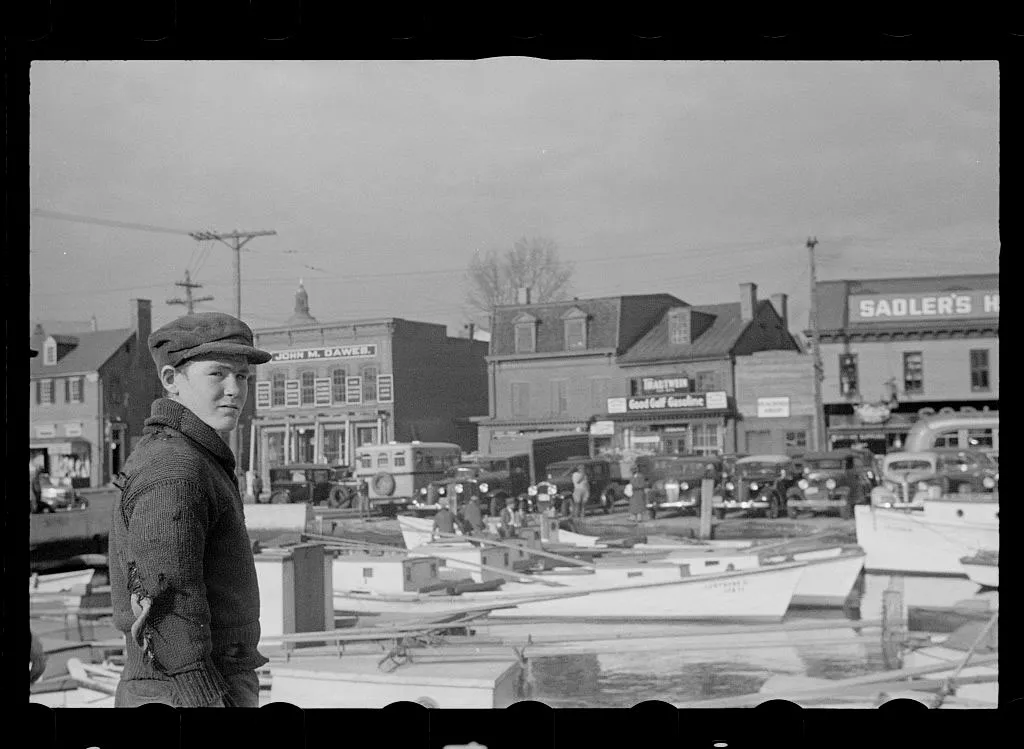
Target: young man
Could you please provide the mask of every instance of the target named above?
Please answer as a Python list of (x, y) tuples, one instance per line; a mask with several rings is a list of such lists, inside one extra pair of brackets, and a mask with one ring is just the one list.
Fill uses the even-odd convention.
[(246, 529), (233, 456), (225, 441), (247, 400), (252, 365), (268, 362), (272, 355), (254, 348), (252, 332), (241, 320), (222, 313), (196, 313), (179, 318), (151, 334), (148, 344), (166, 394), (154, 402), (141, 439), (116, 482), (122, 493), (115, 503), (109, 541), (110, 579), (115, 626), (126, 634), (126, 660), (114, 704), (124, 708), (156, 702), (181, 707), (258, 707), (259, 685), (256, 669), (269, 661), (258, 652), (260, 601), (252, 550)]
[(449, 508), (449, 503), (447, 499), (443, 498), (438, 501), (440, 508), (434, 517), (432, 529), (432, 539), (437, 538), (439, 534), (455, 535), (455, 517)]

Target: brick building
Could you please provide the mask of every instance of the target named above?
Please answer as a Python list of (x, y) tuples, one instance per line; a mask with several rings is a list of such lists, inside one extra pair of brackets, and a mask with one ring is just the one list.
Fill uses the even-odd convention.
[(382, 318), (320, 323), (309, 314), (308, 296), (300, 284), (293, 316), (281, 327), (254, 330), (255, 345), (274, 354), (273, 360), (257, 368), (252, 426), (243, 425), (243, 433), (255, 448), (254, 464), (259, 466), (265, 486), (269, 487), (269, 467), (290, 461), (352, 464), (355, 447), (389, 441), (452, 441), (468, 451), (476, 448), (476, 430), (468, 418), (487, 412), (486, 342), (448, 336), (444, 325), (390, 318)]
[(808, 354), (800, 351), (784, 350), (770, 350), (736, 357), (736, 404), (739, 417), (737, 423), (737, 446), (739, 451), (751, 454), (791, 454), (809, 449), (813, 441), (814, 396), (813, 391), (813, 358)]
[(735, 450), (734, 370), (736, 357), (767, 349), (799, 350), (771, 303), (757, 300), (755, 284), (742, 284), (739, 302), (694, 307), (669, 294), (636, 295), (536, 304), (521, 296), (520, 304), (494, 308), (488, 365), (491, 408), (487, 418), (479, 419), (481, 451), (492, 449), (505, 437), (546, 432), (589, 431), (596, 452), (722, 453)]
[(147, 344), (152, 324), (150, 300), (131, 300), (131, 328), (63, 334), (49, 333), (40, 324), (31, 335), (30, 344), (40, 354), (30, 361), (30, 404), (29, 417), (30, 463), (55, 476), (70, 476), (75, 487), (93, 487), (105, 485), (122, 467), (130, 451), (141, 437), (144, 420), (149, 416), (151, 402), (162, 394), (162, 390)]
[[(818, 325), (824, 377), (822, 389), (828, 439), (832, 447), (864, 441), (878, 453), (900, 446), (909, 428), (920, 416), (938, 412), (998, 411), (999, 385), (999, 277), (995, 274), (957, 276), (828, 281), (817, 284)], [(982, 441), (994, 439), (992, 434), (979, 436)]]

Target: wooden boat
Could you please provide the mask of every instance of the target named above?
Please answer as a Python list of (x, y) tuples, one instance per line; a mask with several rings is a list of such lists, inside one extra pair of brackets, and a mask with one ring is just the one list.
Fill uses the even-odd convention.
[(999, 552), (998, 495), (950, 495), (942, 498), (925, 501), (923, 511), (913, 512), (862, 505), (856, 507), (856, 525), (857, 543), (866, 551), (865, 569), (871, 572), (895, 572), (964, 577), (966, 573), (961, 559), (984, 549)]
[[(433, 519), (399, 514), (398, 519), (406, 549), (412, 549), (429, 545), (432, 541)], [(544, 540), (551, 544), (588, 549), (613, 548), (599, 542), (598, 537), (580, 534), (558, 528), (556, 521), (545, 534)], [(458, 530), (456, 535), (462, 535)]]
[(907, 629), (912, 632), (943, 633), (953, 633), (964, 625), (973, 622), (987, 622), (998, 608), (998, 599), (993, 601), (976, 598), (959, 601), (951, 606), (907, 606)]
[(29, 577), (29, 596), (71, 592), (85, 589), (91, 582), (95, 574), (95, 569), (87, 569), (68, 572), (41, 575), (36, 573)]
[(984, 587), (999, 589), (998, 551), (983, 550), (973, 555), (961, 558), (960, 561), (966, 575), (974, 582)]
[[(955, 690), (955, 697), (969, 700), (993, 708), (998, 707), (998, 661), (977, 665), (973, 665), (980, 657), (998, 655), (998, 623), (992, 615), (987, 622), (971, 622), (963, 625), (953, 633), (934, 644), (907, 651), (903, 657), (905, 667), (912, 668), (947, 665), (949, 669), (935, 673), (935, 678), (944, 679), (955, 676), (957, 683)], [(959, 683), (976, 679), (981, 683)], [(969, 653), (972, 658), (964, 663)]]

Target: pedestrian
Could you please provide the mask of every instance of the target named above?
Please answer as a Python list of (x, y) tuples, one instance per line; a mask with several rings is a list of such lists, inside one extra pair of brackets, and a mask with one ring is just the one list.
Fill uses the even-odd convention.
[(505, 506), (500, 513), (500, 520), (499, 533), (504, 537), (512, 538), (517, 536), (518, 531), (522, 526), (522, 519), (520, 513), (516, 510), (514, 497), (508, 497), (505, 501)]
[(648, 485), (647, 479), (639, 467), (634, 465), (630, 485), (632, 490), (629, 499), (629, 512), (632, 519), (638, 522), (642, 522), (647, 509)]
[(455, 517), (452, 513), (449, 507), (449, 503), (446, 498), (442, 498), (438, 502), (440, 508), (434, 517), (431, 536), (433, 540), (444, 534), (451, 535), (455, 535)]
[(30, 483), (30, 492), (32, 512), (38, 513), (43, 511), (42, 494), (42, 469), (38, 467), (33, 471)]
[(482, 510), (480, 506), (478, 496), (474, 494), (462, 510), (461, 514), (467, 525), (469, 533), (475, 533), (482, 532), (485, 527), (482, 516)]
[(580, 518), (584, 518), (586, 506), (589, 501), (590, 492), (588, 479), (582, 464), (576, 466), (576, 468), (572, 475), (573, 489), (573, 514)]
[(357, 495), (358, 493), (358, 505), (360, 518), (367, 520), (370, 516), (369, 489), (368, 481), (364, 478), (361, 478), (358, 484)]
[(260, 598), (251, 543), (245, 528), (243, 504), (235, 478), (235, 460), (226, 442), (246, 402), (253, 365), (269, 362), (272, 354), (254, 348), (252, 330), (239, 319), (219, 312), (187, 314), (153, 332), (147, 342), (165, 393), (152, 404), (141, 438), (115, 482), (121, 493), (115, 501), (109, 538), (109, 575), (115, 626), (125, 634), (125, 663), (115, 697), (115, 707), (131, 707), (154, 703), (183, 707), (259, 707), (259, 682), (256, 670), (269, 661), (256, 649), (260, 640)]
[(263, 484), (260, 472), (256, 471), (254, 474), (252, 487), (253, 487), (254, 502), (259, 503), (262, 492)]

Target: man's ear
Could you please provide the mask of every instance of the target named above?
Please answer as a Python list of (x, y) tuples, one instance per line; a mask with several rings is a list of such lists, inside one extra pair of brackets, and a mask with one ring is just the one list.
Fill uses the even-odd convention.
[(160, 375), (160, 380), (166, 392), (171, 395), (178, 395), (178, 386), (176, 383), (177, 372), (171, 365), (165, 365), (161, 368)]

